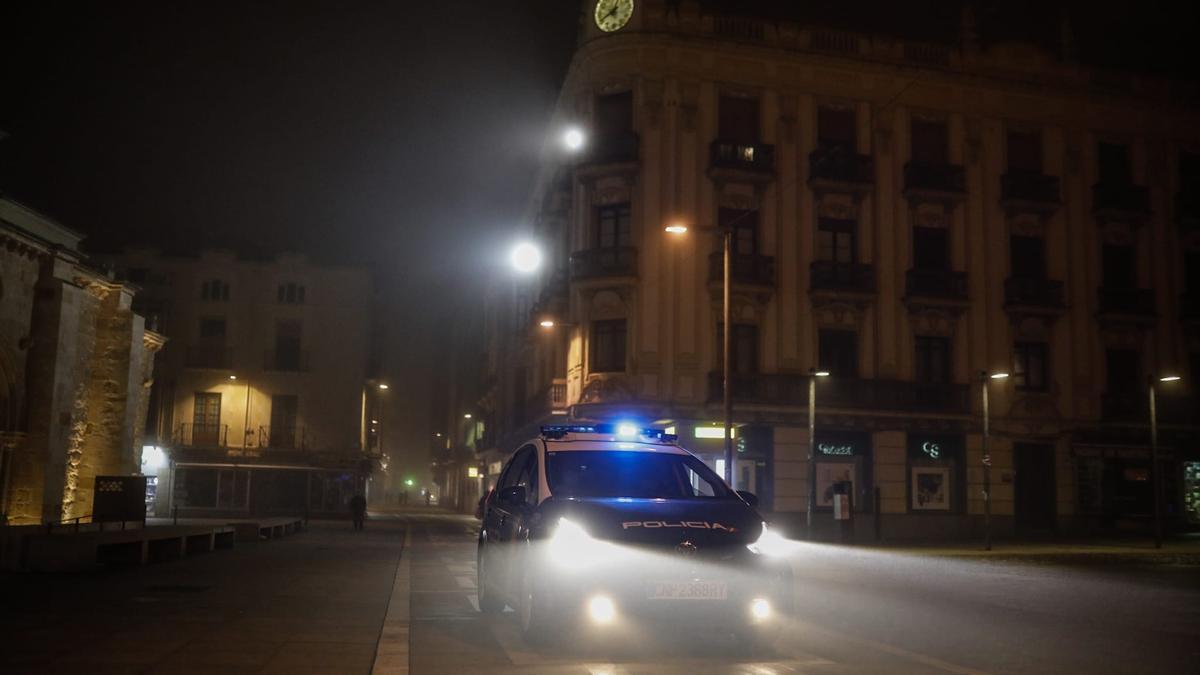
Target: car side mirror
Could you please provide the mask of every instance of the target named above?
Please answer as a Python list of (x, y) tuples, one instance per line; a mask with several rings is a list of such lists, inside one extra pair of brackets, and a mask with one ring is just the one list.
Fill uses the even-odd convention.
[(525, 504), (527, 499), (526, 486), (515, 485), (517, 486), (511, 486), (501, 489), (498, 495), (498, 500), (503, 504), (507, 506), (513, 507)]
[(740, 490), (735, 493), (751, 507), (757, 507), (759, 502), (758, 497), (753, 493), (748, 491)]

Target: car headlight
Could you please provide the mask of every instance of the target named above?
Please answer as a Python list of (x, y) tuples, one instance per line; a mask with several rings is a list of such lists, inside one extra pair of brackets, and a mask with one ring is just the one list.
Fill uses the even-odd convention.
[(756, 541), (746, 546), (752, 553), (773, 557), (783, 556), (790, 552), (794, 544), (785, 538), (777, 532), (769, 528), (765, 522), (762, 525), (762, 530), (760, 535)]
[(595, 539), (580, 525), (565, 518), (561, 518), (554, 532), (547, 541), (547, 550), (550, 560), (558, 566), (571, 569), (579, 569), (611, 561), (617, 548), (611, 544)]

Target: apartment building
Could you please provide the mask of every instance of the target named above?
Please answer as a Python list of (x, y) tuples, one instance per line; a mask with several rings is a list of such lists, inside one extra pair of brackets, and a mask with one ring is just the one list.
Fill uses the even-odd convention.
[[(529, 232), (549, 259), (541, 273), (493, 299), (504, 318), (487, 324), (490, 332), (518, 325), (522, 338), (499, 353), (503, 370), (479, 404), (495, 435), (480, 464), (508, 451), (542, 420), (631, 418), (675, 427), (684, 443), (722, 470), (722, 242), (705, 228), (732, 231), (732, 371), (738, 488), (754, 491), (780, 522), (803, 523), (808, 497), (809, 373), (829, 371), (815, 383), (815, 527), (830, 527), (833, 484), (849, 481), (860, 535), (877, 519), (888, 538), (978, 535), (984, 514), (983, 388), (989, 391), (991, 511), (997, 533), (1140, 529), (1151, 512), (1147, 382), (1156, 383), (1165, 512), (1172, 528), (1200, 527), (1200, 448), (1196, 418), (1200, 376), (1200, 131), (1195, 87), (1165, 78), (1093, 67), (1076, 51), (1069, 19), (1050, 18), (1050, 42), (1008, 40), (964, 11), (929, 18), (934, 29), (919, 37), (810, 16), (786, 3), (637, 1), (623, 11), (598, 17), (595, 3), (583, 1), (580, 41), (558, 101), (555, 128), (579, 127), (587, 139), (579, 152), (549, 148), (531, 203)], [(663, 231), (677, 222), (690, 228), (680, 237)]]
[(249, 513), (346, 514), (348, 498), (365, 491), (365, 482), (383, 457), (379, 444), (383, 391), (373, 372), (371, 329), (372, 283), (366, 270), (318, 265), (299, 255), (281, 255), (272, 259), (246, 259), (227, 251), (204, 251), (192, 257), (164, 255), (152, 250), (133, 250), (111, 259), (119, 276), (142, 288), (138, 307), (172, 339), (156, 365), (147, 428), (150, 439), (143, 470), (151, 478), (152, 506), (157, 515), (233, 515)]

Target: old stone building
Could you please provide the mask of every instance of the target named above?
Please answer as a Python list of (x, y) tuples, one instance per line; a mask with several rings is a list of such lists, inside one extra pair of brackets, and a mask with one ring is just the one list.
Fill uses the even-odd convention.
[[(1198, 179), (1200, 128), (1194, 87), (1161, 77), (1094, 67), (1076, 49), (1069, 17), (1026, 17), (1046, 40), (1012, 39), (963, 10), (930, 17), (923, 35), (910, 35), (872, 14), (837, 22), (806, 13), (805, 4), (638, 0), (602, 17), (583, 1), (580, 41), (559, 99), (554, 128), (580, 127), (587, 140), (577, 154), (550, 146), (532, 202), (529, 235), (541, 243), (549, 264), (513, 296), (497, 297), (507, 317), (488, 328), (518, 324), (526, 337), (503, 353), (509, 362), (481, 403), (500, 455), (558, 408), (577, 418), (629, 417), (674, 426), (685, 444), (717, 465), (721, 444), (721, 240), (701, 230), (716, 227), (733, 231), (733, 355), (738, 487), (755, 491), (778, 520), (803, 522), (808, 494), (808, 375), (813, 368), (831, 372), (816, 384), (816, 522), (828, 525), (831, 482), (850, 480), (859, 517), (878, 512), (885, 537), (978, 534), (983, 512), (982, 387), (990, 392), (992, 508), (998, 532), (1140, 528), (1151, 510), (1146, 381), (1172, 373), (1183, 380), (1158, 386), (1166, 511), (1174, 528), (1200, 525), (1200, 460), (1194, 399), (1200, 383)], [(663, 232), (674, 222), (689, 225), (684, 237)]]
[(366, 481), (381, 459), (382, 396), (372, 352), (372, 282), (366, 270), (314, 264), (300, 255), (282, 255), (272, 259), (249, 259), (227, 251), (204, 251), (192, 256), (165, 255), (154, 250), (131, 250), (109, 259), (118, 276), (142, 287), (137, 306), (172, 338), (157, 360), (147, 426), (147, 461), (144, 467), (154, 493), (153, 508), (158, 515), (234, 515), (250, 513), (329, 514), (345, 515), (348, 498), (365, 490)]
[(139, 470), (143, 430), (155, 355), (164, 344), (164, 337), (145, 328), (143, 317), (131, 310), (136, 288), (113, 280), (86, 263), (78, 247), (83, 236), (12, 200), (0, 198), (0, 448), (0, 512), (12, 525), (51, 522), (91, 516), (93, 483), (97, 475), (132, 475)]

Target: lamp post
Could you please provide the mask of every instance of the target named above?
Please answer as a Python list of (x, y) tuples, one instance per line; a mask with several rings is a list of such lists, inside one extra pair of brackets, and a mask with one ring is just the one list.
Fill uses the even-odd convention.
[(984, 549), (990, 551), (992, 547), (991, 506), (991, 485), (990, 476), (991, 458), (989, 452), (990, 427), (989, 392), (988, 385), (990, 380), (1000, 380), (1008, 378), (1008, 373), (1001, 372), (995, 373), (981, 371), (980, 376), (982, 403), (983, 426), (982, 447), (982, 468), (985, 526), (985, 536)]
[(1166, 375), (1156, 378), (1152, 376), (1148, 378), (1148, 398), (1151, 439), (1151, 482), (1153, 509), (1153, 532), (1155, 549), (1159, 549), (1162, 545), (1161, 500), (1161, 474), (1158, 459), (1158, 438), (1156, 396), (1156, 380), (1163, 383), (1180, 381), (1181, 377), (1177, 375)]
[[(725, 480), (735, 490), (734, 454), (732, 439), (733, 414), (732, 387), (732, 313), (731, 300), (732, 278), (732, 251), (734, 227), (738, 221), (754, 211), (748, 211), (727, 224), (715, 227), (696, 227), (698, 231), (718, 234), (722, 237), (723, 267), (722, 319), (723, 323), (722, 348), (722, 360), (724, 435), (724, 446)], [(666, 232), (679, 236), (686, 234), (689, 229), (687, 225), (676, 222), (665, 227)]]
[(815, 431), (816, 385), (817, 378), (830, 376), (830, 372), (810, 368), (808, 388), (808, 428), (809, 436), (808, 469), (807, 473), (808, 483), (808, 494), (806, 512), (806, 523), (810, 538), (812, 538), (813, 516), (816, 503), (816, 473), (815, 464), (816, 454)]

